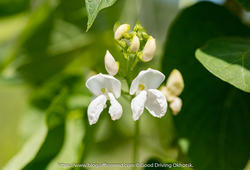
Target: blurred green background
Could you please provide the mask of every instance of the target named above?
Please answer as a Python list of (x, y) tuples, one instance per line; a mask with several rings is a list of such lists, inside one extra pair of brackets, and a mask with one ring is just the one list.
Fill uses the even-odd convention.
[[(139, 62), (133, 73), (133, 78), (143, 69), (152, 68), (162, 70), (167, 77), (173, 67), (178, 69), (183, 73), (186, 84), (187, 92), (182, 95), (184, 104), (183, 111), (174, 119), (170, 110), (162, 119), (158, 119), (145, 112), (140, 119), (141, 126), (140, 162), (146, 162), (151, 159), (161, 162), (193, 162), (200, 169), (219, 169), (227, 167), (213, 157), (217, 150), (210, 155), (208, 154), (210, 145), (206, 143), (208, 137), (217, 142), (216, 134), (204, 128), (204, 136), (200, 135), (199, 142), (191, 145), (193, 150), (189, 153), (190, 138), (189, 134), (194, 135), (201, 128), (193, 129), (197, 115), (192, 115), (207, 107), (207, 98), (203, 98), (202, 105), (199, 97), (193, 99), (204, 87), (202, 83), (198, 85), (201, 77), (211, 76), (196, 60), (194, 56), (195, 49), (203, 45), (207, 39), (219, 35), (234, 35), (234, 31), (225, 33), (218, 28), (228, 29), (231, 25), (212, 18), (199, 16), (200, 11), (195, 7), (185, 13), (186, 18), (182, 15), (185, 8), (197, 2), (193, 0), (118, 0), (114, 5), (100, 11), (90, 30), (86, 32), (88, 16), (84, 0), (0, 0), (0, 7), (0, 130), (0, 170), (4, 167), (16, 169), (20, 168), (29, 169), (65, 169), (61, 167), (57, 167), (57, 163), (85, 162), (102, 163), (133, 163), (133, 146), (134, 124), (129, 104), (124, 96), (117, 100), (122, 104), (124, 112), (122, 118), (118, 121), (113, 122), (105, 109), (96, 125), (89, 126), (86, 117), (86, 110), (92, 96), (85, 86), (85, 82), (90, 75), (94, 73), (107, 73), (104, 66), (104, 57), (106, 50), (110, 51), (116, 60), (120, 61), (121, 67), (124, 66), (123, 59), (114, 41), (113, 28), (115, 22), (128, 23), (133, 27), (138, 19), (147, 32), (155, 38), (157, 43), (156, 55), (152, 61), (145, 63)], [(224, 96), (220, 89), (228, 90), (229, 86), (224, 84), (213, 76), (212, 83), (205, 86), (220, 87), (215, 91), (211, 88), (207, 92), (207, 96), (218, 91), (220, 96)], [(227, 169), (243, 169), (250, 155), (244, 153), (236, 167), (232, 166)], [(198, 9), (216, 9), (224, 11), (226, 9), (209, 4), (201, 4)], [(249, 13), (243, 12), (243, 21), (249, 23)], [(213, 126), (221, 119), (215, 116), (210, 118)], [(203, 163), (198, 157), (202, 159), (209, 157), (209, 165)], [(201, 29), (199, 23), (203, 23), (204, 34), (199, 34)], [(246, 97), (248, 102), (249, 97), (237, 91), (240, 97)], [(218, 4), (224, 4), (224, 0), (213, 0)], [(214, 28), (209, 34), (205, 32), (206, 28)], [(198, 91), (193, 92), (194, 87), (192, 83), (196, 83)], [(241, 24), (241, 22), (233, 18), (232, 23)], [(222, 98), (218, 99), (218, 106), (224, 98)], [(244, 105), (246, 112), (249, 112), (248, 106)], [(190, 19), (195, 17), (199, 18), (194, 21)], [(240, 30), (249, 31), (239, 26)], [(198, 107), (190, 107), (191, 103)], [(236, 5), (234, 9), (242, 8)], [(227, 17), (227, 11), (222, 15)], [(216, 113), (222, 110), (210, 111)], [(227, 21), (231, 21), (231, 14)], [(200, 77), (194, 76), (198, 72)], [(246, 146), (247, 153), (250, 147)], [(249, 164), (245, 169), (250, 169)], [(249, 131), (241, 135), (249, 134)], [(216, 18), (215, 14), (210, 16)], [(192, 57), (187, 59), (186, 55)], [(215, 103), (214, 108), (218, 109)]]

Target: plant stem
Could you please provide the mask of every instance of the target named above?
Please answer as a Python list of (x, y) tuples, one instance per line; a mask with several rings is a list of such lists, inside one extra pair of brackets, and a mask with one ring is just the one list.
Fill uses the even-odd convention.
[[(139, 124), (139, 120), (138, 119), (135, 123), (135, 129), (134, 144), (134, 154), (133, 152), (134, 156), (134, 163), (136, 164), (138, 162), (139, 158), (139, 154), (138, 152), (139, 150), (140, 136)], [(138, 168), (135, 166), (134, 169), (135, 170)]]

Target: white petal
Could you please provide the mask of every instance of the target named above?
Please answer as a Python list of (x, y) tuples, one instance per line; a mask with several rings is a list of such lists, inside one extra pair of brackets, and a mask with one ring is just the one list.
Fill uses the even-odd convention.
[(90, 125), (94, 124), (98, 121), (100, 114), (106, 106), (107, 96), (105, 95), (99, 95), (98, 97), (93, 100), (90, 104), (88, 108), (88, 117)]
[(176, 69), (174, 69), (170, 74), (166, 84), (166, 86), (168, 90), (171, 94), (171, 95), (178, 96), (180, 95), (184, 88), (184, 83), (183, 78), (180, 72)]
[(178, 97), (174, 97), (173, 101), (171, 102), (169, 106), (172, 110), (173, 114), (176, 115), (179, 113), (182, 107), (182, 100)]
[(160, 117), (164, 116), (167, 110), (167, 102), (165, 97), (163, 93), (158, 90), (153, 89), (149, 89), (148, 92), (147, 100), (145, 104), (145, 106), (150, 113), (155, 117), (162, 118)]
[(110, 75), (105, 75), (101, 73), (100, 74), (93, 76), (88, 79), (86, 83), (87, 88), (89, 88), (89, 89), (94, 95), (98, 96), (104, 93), (101, 90), (106, 88), (115, 95), (116, 98), (119, 98), (121, 93), (121, 82), (112, 76)]
[(111, 115), (111, 119), (113, 120), (117, 120), (118, 119), (122, 116), (122, 111), (123, 113), (122, 107), (119, 103), (115, 98), (113, 94), (108, 92), (108, 94), (110, 101), (111, 105), (109, 109), (109, 114)]
[(156, 49), (156, 43), (153, 37), (151, 36), (150, 35), (143, 50), (142, 59), (142, 60), (146, 62), (151, 60), (153, 57), (155, 53)]
[(139, 118), (142, 114), (144, 110), (144, 106), (147, 99), (147, 91), (142, 91), (134, 98), (133, 99), (131, 103), (131, 108), (133, 113), (133, 117), (134, 121), (138, 120)]
[(105, 61), (105, 68), (110, 75), (112, 76), (116, 75), (118, 71), (118, 67), (116, 62), (115, 60), (108, 50), (107, 51), (104, 59)]
[(130, 50), (133, 52), (137, 52), (140, 46), (140, 42), (139, 38), (135, 35), (134, 35), (131, 43)]
[(128, 32), (130, 28), (130, 25), (128, 24), (121, 24), (123, 25), (119, 26), (115, 32), (115, 36), (114, 34), (115, 39), (119, 40), (120, 39), (123, 37), (123, 34)]
[(163, 75), (160, 71), (149, 68), (146, 70), (141, 71), (137, 77), (133, 80), (130, 89), (130, 94), (133, 95), (138, 89), (139, 84), (143, 84), (146, 88), (147, 89), (157, 89), (161, 83), (162, 83), (165, 78), (164, 73)]

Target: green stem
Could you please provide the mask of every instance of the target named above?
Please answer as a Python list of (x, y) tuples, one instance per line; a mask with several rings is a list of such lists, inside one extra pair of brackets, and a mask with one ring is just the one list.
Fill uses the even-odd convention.
[[(139, 122), (139, 121), (138, 119), (135, 123), (135, 129), (134, 144), (134, 154), (133, 152), (134, 156), (134, 162), (135, 164), (138, 163), (139, 159), (139, 152), (138, 154), (139, 149), (140, 137)], [(135, 166), (134, 169), (135, 170), (138, 168)]]
[(127, 82), (128, 88), (130, 88), (131, 84), (130, 76), (130, 72), (131, 68), (130, 67), (130, 63), (129, 59), (126, 59), (126, 78), (125, 78)]
[(139, 60), (139, 59), (136, 55), (136, 58), (132, 66), (131, 67), (132, 70), (136, 65)]

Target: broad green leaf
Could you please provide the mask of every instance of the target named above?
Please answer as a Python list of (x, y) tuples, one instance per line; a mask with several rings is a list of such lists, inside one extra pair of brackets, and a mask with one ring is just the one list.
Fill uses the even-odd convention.
[[(52, 13), (55, 9), (56, 7), (55, 5), (51, 5), (50, 2), (46, 1), (45, 2), (40, 8), (30, 15), (29, 20), (26, 25), (18, 39), (12, 46), (3, 63), (1, 63), (0, 67), (1, 71), (5, 69), (18, 55), (22, 47), (23, 46), (27, 46), (26, 47), (30, 45), (33, 47), (35, 46), (33, 45), (39, 43), (43, 48), (48, 42), (48, 38), (47, 38), (50, 33), (49, 29), (47, 28), (52, 26), (50, 17)], [(36, 51), (38, 46), (34, 47), (36, 48), (32, 48), (34, 53)], [(29, 40), (33, 40), (32, 42)]]
[(117, 0), (85, 0), (88, 16), (87, 31), (89, 30), (98, 14), (100, 10), (101, 10), (108, 7), (112, 6), (116, 1)]
[(203, 65), (207, 69), (213, 74), (223, 80), (246, 92), (250, 92), (250, 39), (236, 38), (217, 38), (211, 40), (204, 46), (196, 51), (196, 57)]
[(1, 44), (8, 41), (12, 38), (19, 34), (23, 29), (27, 21), (27, 13), (20, 13), (22, 14), (13, 15), (8, 17), (2, 18), (0, 18), (0, 44)]
[(74, 117), (69, 119), (68, 119), (66, 123), (66, 128), (65, 141), (61, 150), (58, 155), (54, 158), (46, 168), (48, 170), (60, 170), (63, 168), (59, 166), (58, 167), (58, 163), (73, 163), (73, 162), (77, 163), (78, 159), (79, 149), (82, 143), (82, 139), (85, 132), (83, 121), (79, 116), (82, 116), (82, 112), (80, 113), (72, 113), (71, 117)]
[(57, 96), (60, 92), (62, 88), (67, 87), (73, 91), (77, 83), (81, 83), (84, 84), (84, 82), (82, 82), (82, 75), (76, 75), (71, 74), (71, 75), (60, 74), (55, 76), (54, 76), (49, 79), (43, 83), (44, 84), (40, 86), (31, 93), (30, 98), (30, 103), (34, 106), (42, 110), (46, 110), (49, 107), (55, 96)]
[(250, 98), (249, 94), (237, 89), (229, 84), (222, 81), (205, 69), (195, 57), (195, 50), (205, 44), (209, 39), (221, 36), (240, 36), (245, 37), (250, 35), (249, 28), (243, 24), (234, 16), (223, 7), (207, 2), (202, 2), (184, 10), (173, 23), (169, 31), (162, 64), (162, 70), (165, 75), (169, 75), (173, 69), (179, 69), (183, 76), (185, 85), (184, 90), (180, 97), (183, 102), (183, 106), (181, 112), (174, 118), (179, 137), (188, 139), (190, 143), (188, 154), (195, 169), (210, 170), (243, 170), (250, 156), (250, 146), (249, 142), (250, 138), (250, 113), (250, 107), (249, 109)]
[(18, 153), (4, 166), (3, 170), (12, 170), (21, 169), (33, 159), (34, 159), (41, 146), (43, 143), (48, 131), (47, 130), (46, 125), (45, 125), (42, 127), (26, 142)]
[(67, 97), (67, 90), (63, 89), (54, 99), (46, 113), (46, 125), (44, 124), (39, 131), (34, 134), (31, 138), (23, 147), (18, 154), (13, 157), (6, 165), (4, 169), (8, 170), (11, 169), (15, 170), (18, 169), (31, 170), (35, 169), (39, 170), (43, 170), (49, 163), (58, 153), (63, 145), (65, 130), (65, 120), (67, 113), (67, 109), (65, 104)]
[(244, 9), (248, 11), (250, 11), (250, 1), (248, 0), (235, 0), (240, 4), (241, 4)]
[(0, 3), (0, 17), (13, 15), (18, 13), (26, 11), (28, 8), (29, 10), (30, 5), (30, 1), (28, 0), (1, 0)]

